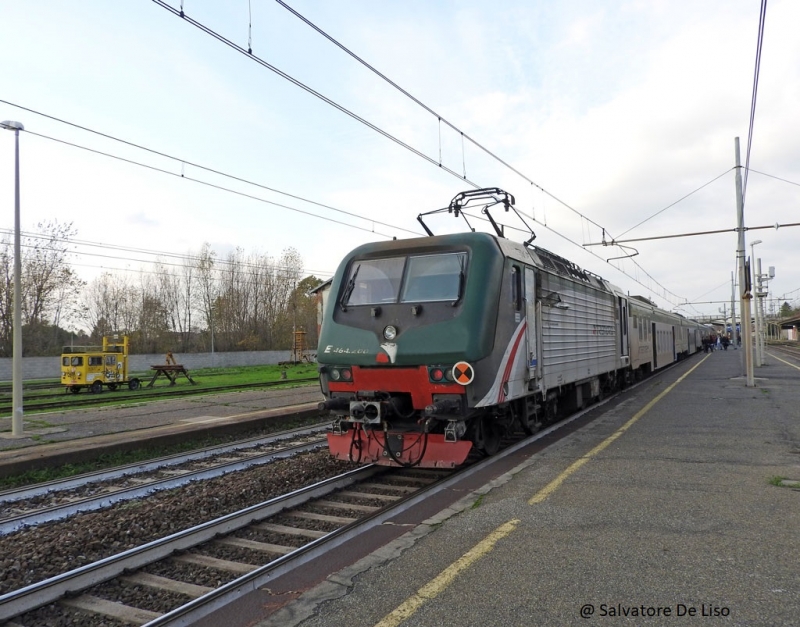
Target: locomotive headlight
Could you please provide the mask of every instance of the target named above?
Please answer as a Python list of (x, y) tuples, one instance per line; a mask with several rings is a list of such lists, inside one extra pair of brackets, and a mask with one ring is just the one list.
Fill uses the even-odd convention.
[(397, 334), (397, 328), (392, 325), (387, 325), (383, 331), (383, 335), (386, 340), (392, 341), (396, 338)]
[(334, 381), (338, 381), (340, 378), (340, 371), (337, 369), (332, 369), (331, 373), (331, 377)]

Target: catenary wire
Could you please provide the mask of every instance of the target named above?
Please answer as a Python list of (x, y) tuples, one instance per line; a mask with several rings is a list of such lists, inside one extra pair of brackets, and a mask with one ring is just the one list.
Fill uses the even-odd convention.
[(444, 165), (437, 162), (436, 160), (341, 105), (257, 56), (248, 52), (247, 50), (208, 27), (185, 14), (181, 14), (171, 6), (162, 0), (151, 0), (157, 4), (175, 15), (238, 52), (244, 55), (288, 81), (374, 131), (444, 171), (476, 188), (481, 186)]
[(761, 54), (763, 45), (764, 29), (766, 13), (767, 0), (762, 0), (760, 10), (755, 65), (750, 114), (748, 136), (746, 153), (745, 168), (742, 189), (742, 205), (745, 201), (753, 136), (754, 123), (758, 88), (760, 70)]
[(713, 183), (735, 168), (730, 168), (721, 174), (706, 183), (663, 208), (620, 234), (615, 239), (615, 241), (619, 241), (621, 237), (652, 219), (696, 193)]
[(437, 119), (456, 132), (460, 134), (462, 141), (467, 140), (474, 146), (495, 160), (527, 182), (568, 209), (602, 230), (603, 226), (595, 222), (535, 182), (530, 178), (449, 121), (378, 70), (373, 66), (281, 0), (275, 1), (289, 11), (302, 21), (354, 59), (404, 95)]
[(14, 103), (0, 99), (0, 103), (5, 104), (66, 125), (152, 154), (217, 175), (253, 186), (329, 210), (401, 231), (407, 232), (416, 235), (420, 235), (419, 231), (410, 230), (362, 216), (356, 213), (344, 210), (321, 203), (234, 175), (178, 157), (99, 131)]
[[(64, 255), (76, 255), (105, 258), (131, 262), (153, 264), (184, 268), (185, 264), (169, 262), (159, 258), (163, 256), (194, 263), (205, 262), (205, 258), (190, 254), (184, 255), (160, 251), (151, 251), (77, 240), (70, 238), (62, 240), (48, 235), (25, 232), (21, 232), (22, 236), (30, 240), (35, 239), (69, 244), (153, 255), (159, 256), (154, 260), (143, 259), (82, 251), (82, 252), (63, 250)], [(265, 268), (261, 265), (235, 259), (214, 257), (213, 262), (214, 266), (224, 271), (226, 267), (247, 268), (260, 271)], [(299, 271), (289, 266), (277, 264), (271, 264), (272, 269), (279, 271), (284, 276), (293, 276)], [(302, 272), (317, 275), (329, 276), (333, 274), (330, 270), (321, 271), (303, 268)], [(13, 236), (14, 230), (0, 228), (0, 233)], [(22, 242), (21, 248), (34, 248), (36, 246)], [(1, 247), (4, 242), (0, 242)]]
[(771, 178), (792, 185), (800, 187), (800, 183), (792, 181), (776, 176), (768, 174), (752, 169), (748, 169), (748, 171), (757, 174)]
[(250, 194), (212, 183), (154, 166), (119, 156), (64, 140), (26, 130), (26, 133), (45, 139), (117, 160), (178, 178), (190, 181), (219, 190), (299, 213), (384, 237), (389, 238), (393, 236), (324, 216), (272, 201)]

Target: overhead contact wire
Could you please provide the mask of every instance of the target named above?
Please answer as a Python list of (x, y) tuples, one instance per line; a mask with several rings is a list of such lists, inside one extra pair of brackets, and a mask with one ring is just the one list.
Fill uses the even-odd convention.
[(760, 11), (757, 42), (756, 56), (751, 104), (749, 127), (745, 166), (742, 189), (742, 204), (744, 204), (748, 179), (748, 174), (753, 136), (755, 114), (760, 70), (761, 54), (763, 45), (763, 41), (767, 0), (762, 0)]
[(47, 114), (24, 106), (0, 99), (0, 103), (8, 105), (98, 136), (178, 162), (182, 165), (186, 165), (239, 182), (246, 184), (320, 207), (329, 210), (393, 229), (416, 235), (421, 235), (419, 232), (379, 221), (350, 212), (283, 191), (234, 175), (184, 159), (123, 139), (59, 118)]
[(178, 11), (162, 0), (151, 0), (157, 4), (192, 25), (238, 52), (246, 56), (288, 81), (374, 131), (423, 159), (476, 188), (481, 187), (476, 183), (463, 177), (453, 170), (443, 165), (439, 165), (436, 160), (341, 105), (327, 97), (266, 61), (255, 55), (208, 27), (184, 14), (182, 17)]
[(466, 180), (465, 161), (463, 157), (463, 143), (465, 139), (477, 148), (519, 176), (524, 180), (578, 215), (582, 217), (599, 228), (603, 227), (582, 214), (571, 206), (548, 191), (499, 156), (457, 127), (370, 64), (313, 23), (287, 4), (281, 0), (275, 1), (283, 7), (354, 59), (393, 87), (426, 111), (437, 118), (450, 128), (461, 135), (462, 143), (462, 164), (464, 171), (463, 179)]
[(178, 178), (190, 181), (216, 189), (285, 209), (338, 224), (389, 238), (393, 236), (338, 220), (271, 201), (230, 188), (215, 184), (161, 168), (94, 149), (74, 143), (30, 131), (24, 132), (45, 139), (117, 160)]
[(735, 168), (730, 168), (718, 176), (698, 188), (687, 194), (633, 226), (628, 229), (616, 237), (614, 241), (619, 241), (621, 237), (659, 215), (665, 211), (693, 195), (719, 179)]

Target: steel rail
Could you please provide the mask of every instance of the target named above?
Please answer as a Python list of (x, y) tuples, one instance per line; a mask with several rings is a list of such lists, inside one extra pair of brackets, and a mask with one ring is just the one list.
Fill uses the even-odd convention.
[(184, 463), (192, 462), (273, 442), (285, 438), (312, 434), (324, 430), (330, 424), (327, 422), (273, 433), (266, 436), (257, 436), (231, 443), (212, 446), (185, 453), (178, 453), (149, 460), (145, 462), (137, 462), (109, 469), (96, 471), (26, 487), (0, 491), (0, 505), (11, 503), (21, 500), (36, 498), (48, 494), (80, 488), (88, 484), (116, 480), (123, 477), (155, 471)]
[(91, 587), (119, 576), (127, 570), (137, 570), (151, 563), (168, 557), (176, 551), (185, 550), (213, 539), (220, 534), (228, 534), (252, 523), (276, 514), (285, 509), (296, 507), (312, 499), (317, 498), (371, 476), (385, 469), (371, 465), (362, 467), (262, 503), (196, 526), (74, 570), (0, 596), (0, 621), (5, 621), (24, 613), (56, 601), (66, 594)]
[[(52, 409), (79, 409), (85, 406), (104, 404), (112, 404), (114, 400), (127, 401), (138, 401), (163, 400), (185, 396), (192, 396), (255, 388), (268, 388), (295, 383), (305, 384), (318, 381), (318, 377), (234, 385), (209, 388), (198, 388), (194, 387), (174, 390), (166, 390), (159, 392), (146, 392), (132, 391), (130, 396), (119, 395), (115, 400), (103, 395), (109, 392), (99, 394), (82, 396), (69, 396), (71, 401), (37, 403), (35, 395), (26, 399), (26, 406), (29, 410)], [(0, 417), (11, 412), (12, 407), (8, 404), (0, 404)], [(62, 393), (54, 396), (64, 396)], [(44, 396), (40, 398), (47, 398), (50, 396)]]
[(228, 462), (206, 469), (191, 472), (178, 476), (165, 478), (148, 483), (74, 501), (40, 510), (25, 513), (0, 521), (0, 535), (5, 535), (24, 528), (67, 518), (78, 513), (83, 513), (108, 507), (117, 503), (142, 498), (158, 492), (180, 487), (194, 481), (208, 480), (259, 465), (263, 465), (279, 459), (283, 459), (324, 447), (327, 443), (323, 437), (312, 442), (295, 445), (248, 458)]

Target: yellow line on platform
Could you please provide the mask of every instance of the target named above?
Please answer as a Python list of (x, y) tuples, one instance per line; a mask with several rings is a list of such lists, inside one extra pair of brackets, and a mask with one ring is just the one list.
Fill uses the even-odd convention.
[(497, 542), (511, 533), (520, 521), (516, 518), (505, 523), (496, 529), (480, 542), (405, 601), (393, 611), (381, 620), (375, 627), (396, 627), (409, 618), (426, 602), (435, 598), (450, 585), (455, 578), (477, 560), (491, 551)]
[(652, 400), (614, 433), (586, 454), (574, 462), (556, 478), (532, 497), (528, 502), (531, 505), (537, 504), (543, 501), (560, 487), (563, 482), (591, 459), (606, 448), (617, 439), (654, 406), (706, 360), (710, 355), (706, 355), (703, 359)]
[(772, 353), (767, 353), (769, 356), (774, 358), (781, 362), (794, 368), (800, 370), (800, 368), (796, 365), (782, 359), (778, 357)]

